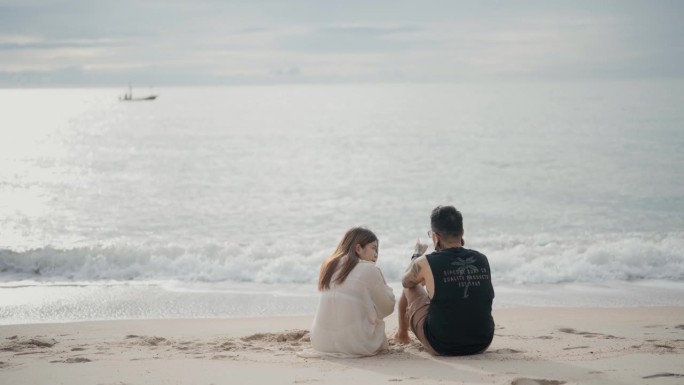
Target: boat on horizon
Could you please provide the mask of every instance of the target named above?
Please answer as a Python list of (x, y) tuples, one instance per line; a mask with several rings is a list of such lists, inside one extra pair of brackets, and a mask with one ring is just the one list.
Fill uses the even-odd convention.
[(129, 89), (127, 93), (126, 92), (123, 96), (119, 96), (119, 100), (122, 101), (144, 101), (155, 100), (158, 96), (159, 95), (151, 94), (150, 95), (143, 97), (133, 97), (132, 88), (129, 84)]

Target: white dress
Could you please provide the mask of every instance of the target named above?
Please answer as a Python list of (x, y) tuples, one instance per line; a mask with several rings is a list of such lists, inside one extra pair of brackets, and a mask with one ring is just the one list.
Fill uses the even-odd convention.
[(332, 284), (329, 290), (322, 291), (319, 304), (310, 335), (313, 349), (321, 355), (328, 355), (338, 357), (357, 357), (374, 355), (387, 348), (388, 344), (383, 319), (393, 312), (395, 304), (395, 298), (392, 290), (386, 283), (380, 269), (374, 263), (364, 260), (360, 260), (341, 285)]

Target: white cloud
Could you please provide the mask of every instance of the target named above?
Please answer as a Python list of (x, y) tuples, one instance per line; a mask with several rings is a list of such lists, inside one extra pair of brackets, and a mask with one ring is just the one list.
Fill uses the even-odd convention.
[(55, 70), (67, 67), (79, 66), (92, 61), (96, 61), (104, 60), (109, 55), (109, 51), (104, 48), (65, 48), (43, 49), (28, 49), (8, 51), (3, 52), (2, 59), (0, 62), (0, 71), (7, 72), (38, 71), (48, 71)]
[(25, 45), (39, 43), (43, 41), (42, 37), (37, 36), (25, 35), (0, 35), (0, 45)]
[[(58, 8), (48, 3), (21, 8), (22, 23), (0, 16), (0, 72), (62, 71), (66, 68), (78, 68), (84, 73), (105, 71), (123, 76), (148, 70), (166, 73), (164, 81), (178, 77), (178, 82), (267, 81), (434, 81), (543, 78), (556, 79), (600, 76), (620, 68), (625, 76), (657, 75), (660, 68), (669, 75), (684, 76), (684, 71), (669, 63), (683, 60), (684, 53), (672, 48), (681, 43), (683, 31), (660, 19), (675, 20), (666, 6), (648, 8), (649, 16), (631, 2), (621, 3), (560, 5), (525, 2), (490, 9), (485, 5), (439, 2), (432, 8), (417, 8), (401, 1), (369, 4), (353, 3), (361, 12), (335, 6), (328, 1), (305, 1), (287, 6), (279, 2), (228, 3), (172, 1), (120, 2), (97, 5), (74, 0), (55, 18), (50, 17)], [(78, 76), (69, 72), (69, 81)], [(7, 7), (19, 6), (11, 1)]]

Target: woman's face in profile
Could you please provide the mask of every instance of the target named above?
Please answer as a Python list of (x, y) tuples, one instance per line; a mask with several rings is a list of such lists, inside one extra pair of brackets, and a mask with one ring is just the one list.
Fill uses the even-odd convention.
[(360, 245), (357, 245), (357, 253), (360, 259), (368, 261), (375, 263), (378, 257), (378, 241), (374, 241), (361, 248)]

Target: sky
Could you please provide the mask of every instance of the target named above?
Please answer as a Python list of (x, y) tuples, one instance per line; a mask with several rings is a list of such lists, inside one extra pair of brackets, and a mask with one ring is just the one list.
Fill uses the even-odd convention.
[(119, 86), (130, 83), (160, 86), (299, 83), (564, 81), (612, 79), (684, 78), (684, 1), (675, 0), (469, 1), (267, 0), (127, 0), (105, 1), (81, 0), (0, 0), (0, 87), (73, 86)]

